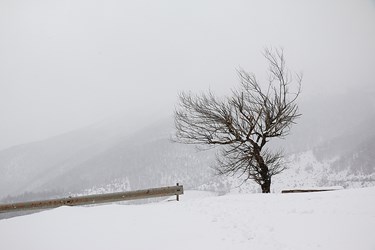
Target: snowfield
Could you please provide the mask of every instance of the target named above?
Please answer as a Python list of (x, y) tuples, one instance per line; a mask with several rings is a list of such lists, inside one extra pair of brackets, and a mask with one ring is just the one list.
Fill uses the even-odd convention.
[(188, 191), (182, 196), (180, 202), (168, 201), (144, 205), (107, 205), (91, 207), (63, 207), (30, 215), (0, 221), (0, 249), (9, 250), (33, 249), (37, 250), (80, 249), (94, 250), (139, 249), (190, 249), (254, 249), (258, 250), (267, 249), (307, 250), (311, 249), (342, 250), (346, 249), (375, 250), (375, 187), (327, 192), (296, 194), (245, 194), (218, 196), (208, 192)]

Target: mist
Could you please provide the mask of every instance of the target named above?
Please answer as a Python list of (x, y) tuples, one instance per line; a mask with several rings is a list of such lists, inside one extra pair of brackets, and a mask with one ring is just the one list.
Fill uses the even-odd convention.
[(300, 103), (306, 119), (301, 118), (301, 124), (320, 118), (330, 125), (333, 118), (340, 117), (345, 120), (337, 126), (337, 132), (349, 129), (353, 120), (360, 121), (375, 110), (374, 98), (375, 88), (373, 73), (375, 62), (375, 1), (186, 1), (90, 1), (2, 0), (0, 7), (0, 149), (49, 137), (115, 117), (125, 117), (128, 121), (130, 130), (153, 123), (161, 118), (172, 115), (178, 94), (182, 91), (205, 91), (209, 89), (219, 94), (226, 94), (239, 83), (235, 70), (240, 67), (257, 74), (261, 80), (266, 78), (265, 74), (267, 67), (261, 51), (266, 47), (284, 48), (288, 67), (295, 72), (303, 72), (304, 78)]

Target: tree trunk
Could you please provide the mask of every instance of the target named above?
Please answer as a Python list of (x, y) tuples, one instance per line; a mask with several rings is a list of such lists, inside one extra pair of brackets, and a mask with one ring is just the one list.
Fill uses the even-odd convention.
[(260, 174), (262, 182), (263, 183), (259, 185), (261, 185), (262, 193), (270, 193), (271, 180), (271, 176), (269, 175), (269, 171), (268, 167), (265, 163), (263, 157), (262, 158), (260, 151), (262, 150), (257, 145), (253, 145), (254, 147), (253, 155), (254, 155), (256, 160), (259, 165), (260, 170), (261, 168)]
[(264, 180), (264, 182), (261, 186), (262, 190), (262, 193), (270, 193), (271, 179), (272, 178), (267, 178), (269, 179)]

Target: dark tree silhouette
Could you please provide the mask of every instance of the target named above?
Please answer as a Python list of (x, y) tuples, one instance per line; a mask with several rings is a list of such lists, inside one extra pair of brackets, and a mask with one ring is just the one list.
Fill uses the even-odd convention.
[[(197, 95), (189, 93), (182, 93), (179, 97), (179, 103), (175, 112), (176, 141), (183, 143), (214, 146), (221, 146), (217, 156), (217, 166), (215, 167), (219, 174), (238, 174), (245, 176), (245, 180), (253, 180), (260, 185), (263, 193), (270, 193), (271, 177), (282, 172), (286, 168), (282, 161), (283, 156), (282, 151), (274, 151), (264, 146), (273, 138), (284, 138), (289, 132), (291, 127), (300, 115), (296, 101), (301, 91), (302, 75), (296, 74), (294, 78), (290, 71), (286, 68), (283, 50), (275, 50), (265, 49), (264, 56), (269, 64), (269, 77), (267, 87), (262, 89), (254, 74), (242, 70), (238, 70), (241, 86), (232, 92), (231, 96), (221, 99), (210, 93)], [(290, 90), (291, 85), (295, 85), (295, 91)]]

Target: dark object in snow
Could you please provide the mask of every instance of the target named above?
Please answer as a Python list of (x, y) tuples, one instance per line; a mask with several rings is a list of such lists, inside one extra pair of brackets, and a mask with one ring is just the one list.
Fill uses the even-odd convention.
[(327, 189), (296, 189), (286, 190), (282, 190), (281, 194), (282, 193), (297, 193), (314, 192), (319, 192), (328, 191), (332, 191), (341, 190), (337, 188), (329, 188)]

